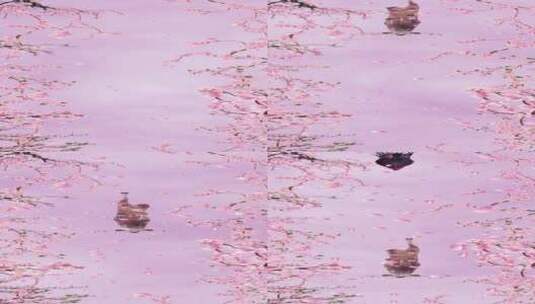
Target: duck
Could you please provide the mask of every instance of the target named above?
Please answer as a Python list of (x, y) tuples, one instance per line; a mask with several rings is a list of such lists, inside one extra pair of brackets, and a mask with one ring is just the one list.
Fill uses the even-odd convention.
[(117, 213), (113, 220), (120, 226), (128, 229), (132, 232), (138, 232), (144, 230), (150, 221), (147, 211), (151, 205), (145, 204), (130, 204), (129, 201), (127, 192), (122, 192), (123, 198), (117, 202)]
[(408, 247), (405, 249), (389, 249), (385, 252), (387, 252), (388, 256), (385, 260), (384, 266), (389, 273), (394, 276), (399, 277), (416, 276), (413, 274), (420, 265), (418, 257), (420, 251), (419, 247), (414, 244), (412, 238), (407, 238)]
[(388, 12), (388, 16), (385, 21), (385, 24), (391, 33), (398, 35), (405, 35), (412, 32), (420, 23), (418, 17), (419, 9), (419, 5), (415, 2), (409, 1), (408, 5), (404, 7), (387, 7)]
[(412, 152), (405, 153), (401, 152), (379, 152), (375, 155), (379, 158), (375, 161), (379, 165), (396, 171), (401, 169), (414, 163), (414, 162), (411, 158), (414, 153)]

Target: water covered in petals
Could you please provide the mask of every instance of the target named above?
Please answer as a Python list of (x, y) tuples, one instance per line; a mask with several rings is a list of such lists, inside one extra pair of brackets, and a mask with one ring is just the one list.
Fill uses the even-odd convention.
[(419, 303), (504, 303), (535, 303), (535, 248), (533, 226), (535, 187), (535, 91), (534, 86), (535, 4), (527, 0), (435, 0), (423, 1), (387, 0), (356, 1), (334, 0), (119, 0), (115, 1), (7, 0), (0, 3), (0, 282), (0, 304), (113, 303), (244, 303), (248, 304)]

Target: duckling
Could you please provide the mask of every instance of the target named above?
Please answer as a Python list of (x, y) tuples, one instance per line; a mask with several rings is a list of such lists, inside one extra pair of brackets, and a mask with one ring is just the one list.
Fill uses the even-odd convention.
[(421, 265), (418, 260), (418, 256), (420, 251), (419, 247), (413, 244), (413, 238), (407, 238), (408, 248), (406, 249), (391, 249), (387, 250), (388, 256), (385, 261), (384, 265), (387, 271), (393, 276), (397, 277), (418, 276), (413, 274), (416, 269)]
[(387, 9), (389, 14), (385, 21), (385, 24), (389, 30), (393, 33), (397, 35), (404, 35), (409, 33), (413, 31), (420, 23), (419, 18), (418, 20), (419, 5), (413, 1), (409, 1), (408, 5), (405, 7), (388, 7)]
[(129, 194), (126, 192), (122, 192), (124, 197), (117, 203), (117, 213), (114, 219), (120, 226), (124, 228), (128, 228), (132, 232), (137, 232), (141, 231), (145, 229), (150, 220), (148, 216), (147, 211), (150, 206), (147, 204), (130, 204), (127, 195)]
[(380, 158), (376, 162), (377, 164), (388, 168), (396, 171), (401, 169), (414, 163), (414, 162), (411, 158), (413, 152), (404, 153), (396, 152), (393, 153), (389, 152), (379, 152), (375, 155)]

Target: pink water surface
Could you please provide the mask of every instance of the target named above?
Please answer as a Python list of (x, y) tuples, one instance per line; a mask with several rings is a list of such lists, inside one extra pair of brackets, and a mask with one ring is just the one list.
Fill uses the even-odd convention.
[[(30, 75), (72, 83), (54, 90), (46, 89), (51, 98), (67, 102), (59, 108), (79, 115), (22, 124), (20, 129), (55, 136), (46, 139), (47, 149), (31, 146), (46, 157), (67, 162), (44, 162), (31, 156), (9, 153), (11, 138), (24, 137), (2, 117), (2, 174), (0, 182), (3, 215), (0, 222), (6, 244), (17, 242), (12, 229), (29, 231), (17, 250), (0, 251), (0, 303), (267, 303), (271, 304), (384, 303), (535, 303), (534, 250), (531, 222), (534, 182), (532, 117), (535, 105), (532, 76), (534, 28), (530, 25), (535, 9), (531, 1), (498, 1), (438, 0), (420, 1), (420, 24), (412, 35), (385, 34), (386, 7), (406, 5), (404, 0), (277, 2), (235, 0), (221, 1), (169, 1), (127, 0), (54, 1), (48, 5), (103, 11), (66, 37), (38, 31), (30, 37), (36, 41), (58, 41), (69, 46), (50, 46), (50, 53), (3, 56), (9, 62), (39, 66)], [(404, 249), (409, 236), (419, 248), (419, 266), (412, 276), (389, 276), (384, 264), (388, 249)], [(147, 228), (130, 232), (113, 220), (123, 191), (133, 203), (149, 203)], [(376, 152), (414, 152), (412, 165), (395, 172), (376, 164)], [(19, 102), (0, 103), (2, 113), (36, 112), (49, 105)], [(36, 274), (26, 269), (18, 276), (5, 265), (56, 265), (57, 270)], [(21, 192), (44, 203), (32, 208), (13, 198)], [(80, 150), (56, 149), (55, 144), (82, 143)], [(1, 37), (11, 37), (18, 29), (6, 28)], [(44, 288), (42, 297), (30, 295), (35, 287)], [(298, 3), (313, 3), (316, 8), (298, 7)], [(497, 90), (507, 101), (492, 99)], [(47, 17), (53, 21), (67, 17), (60, 14)]]

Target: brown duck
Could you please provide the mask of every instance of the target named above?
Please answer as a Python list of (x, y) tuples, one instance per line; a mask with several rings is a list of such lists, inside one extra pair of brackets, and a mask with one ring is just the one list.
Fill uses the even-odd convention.
[(387, 271), (393, 276), (398, 277), (417, 276), (413, 274), (420, 265), (418, 258), (419, 252), (419, 247), (413, 244), (412, 238), (407, 238), (408, 248), (406, 249), (391, 249), (387, 250), (388, 257), (386, 259), (384, 265)]
[(413, 1), (409, 1), (408, 5), (404, 7), (388, 7), (387, 9), (389, 14), (385, 21), (385, 24), (391, 33), (398, 35), (404, 35), (409, 33), (413, 31), (420, 23), (418, 17), (419, 9), (419, 5)]
[(127, 196), (128, 192), (123, 192), (124, 197), (117, 203), (117, 213), (114, 219), (120, 226), (127, 229), (132, 232), (138, 232), (144, 230), (150, 221), (147, 211), (150, 206), (147, 204), (130, 204)]

